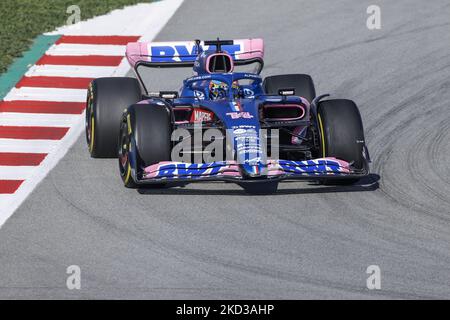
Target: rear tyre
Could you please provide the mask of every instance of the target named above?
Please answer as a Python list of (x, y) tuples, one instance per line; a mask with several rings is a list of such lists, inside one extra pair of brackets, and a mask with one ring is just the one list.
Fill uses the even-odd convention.
[(304, 74), (289, 74), (285, 75), (278, 75), (266, 77), (263, 84), (266, 94), (279, 95), (279, 89), (283, 89), (294, 88), (296, 96), (300, 96), (305, 98), (311, 103), (316, 96), (315, 87), (312, 79), (310, 75)]
[[(364, 137), (363, 126), (359, 110), (355, 103), (351, 100), (340, 99), (336, 100), (326, 100), (319, 103), (318, 108), (318, 118), (319, 130), (321, 138), (321, 157), (334, 157), (348, 162), (352, 162), (352, 166), (358, 169), (363, 169), (365, 165), (365, 158), (363, 157)], [(360, 179), (332, 179), (324, 181), (327, 184), (353, 184)]]
[(86, 126), (85, 128), (88, 147), (91, 157), (96, 158), (117, 158), (117, 137), (119, 133), (119, 126), (121, 117), (124, 109), (142, 99), (142, 92), (138, 81), (133, 78), (101, 78), (93, 80), (88, 89), (86, 113)]
[[(163, 161), (170, 161), (171, 157), (171, 128), (170, 113), (166, 107), (159, 105), (136, 104), (129, 107), (123, 114), (119, 134), (119, 150), (118, 154), (120, 174), (126, 187), (137, 187), (132, 177), (132, 168), (140, 171), (150, 165)], [(163, 184), (153, 185), (159, 187), (164, 186)]]

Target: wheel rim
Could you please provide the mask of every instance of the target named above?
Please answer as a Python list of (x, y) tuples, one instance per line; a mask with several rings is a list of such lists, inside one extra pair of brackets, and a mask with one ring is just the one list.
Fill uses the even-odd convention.
[(131, 166), (129, 160), (130, 137), (128, 133), (128, 126), (127, 121), (122, 121), (120, 132), (119, 147), (118, 158), (121, 177), (126, 185), (128, 183), (131, 175)]
[(90, 154), (91, 153), (92, 153), (94, 146), (95, 136), (94, 138), (95, 132), (95, 121), (93, 111), (93, 101), (91, 93), (89, 93), (88, 96), (87, 104), (86, 117), (86, 138)]
[(322, 153), (322, 157), (326, 158), (326, 156), (325, 137), (324, 132), (322, 120), (320, 114), (318, 114), (318, 120), (320, 133), (320, 137)]

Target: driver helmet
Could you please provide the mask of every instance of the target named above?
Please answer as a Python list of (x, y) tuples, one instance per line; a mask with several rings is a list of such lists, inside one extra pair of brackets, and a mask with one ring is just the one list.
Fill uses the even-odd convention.
[(211, 80), (209, 86), (209, 95), (212, 100), (222, 99), (226, 98), (228, 89), (228, 85), (225, 83), (221, 81), (215, 80)]
[[(214, 100), (218, 99), (222, 99), (226, 98), (228, 89), (228, 85), (226, 83), (216, 80), (212, 80), (209, 85), (209, 93), (210, 99)], [(232, 85), (232, 87), (233, 97), (236, 99), (241, 97), (242, 96), (241, 89), (240, 89), (238, 81), (234, 81)]]
[(237, 80), (232, 83), (232, 90), (234, 99), (237, 99), (242, 97), (242, 93), (239, 84), (239, 83)]

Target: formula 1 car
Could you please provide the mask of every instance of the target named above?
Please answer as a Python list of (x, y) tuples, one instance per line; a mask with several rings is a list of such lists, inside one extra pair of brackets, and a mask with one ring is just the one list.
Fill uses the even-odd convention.
[[(136, 73), (136, 78), (97, 78), (89, 85), (86, 112), (86, 136), (90, 155), (95, 158), (118, 158), (120, 175), (126, 187), (141, 187), (148, 184), (159, 187), (169, 184), (205, 181), (233, 181), (250, 193), (274, 193), (280, 180), (296, 179), (322, 182), (326, 184), (351, 184), (369, 174), (369, 155), (365, 142), (362, 121), (358, 108), (353, 101), (341, 99), (324, 99), (330, 95), (316, 95), (312, 78), (305, 74), (272, 75), (263, 79), (259, 76), (264, 64), (263, 39), (217, 40), (207, 41), (132, 43), (127, 44), (126, 57)], [(195, 75), (184, 80), (180, 91), (149, 92), (140, 73), (141, 68), (191, 67)], [(253, 68), (251, 72), (238, 72), (239, 68)]]

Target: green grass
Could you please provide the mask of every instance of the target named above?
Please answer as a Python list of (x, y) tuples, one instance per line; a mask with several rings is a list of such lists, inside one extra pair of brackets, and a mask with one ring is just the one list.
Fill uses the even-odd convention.
[(143, 2), (151, 2), (151, 0), (0, 0), (0, 74), (5, 72), (14, 59), (21, 56), (24, 51), (28, 49), (31, 44), (33, 39), (40, 34), (52, 31), (57, 27), (65, 25), (70, 14), (66, 13), (68, 7), (72, 5), (78, 5), (81, 10), (81, 20), (85, 20), (111, 11), (125, 6)]

